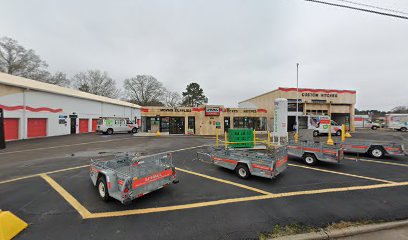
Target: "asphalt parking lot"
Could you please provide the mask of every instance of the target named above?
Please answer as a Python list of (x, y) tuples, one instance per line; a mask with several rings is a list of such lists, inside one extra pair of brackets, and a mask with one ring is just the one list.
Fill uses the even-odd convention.
[[(110, 239), (125, 238), (156, 239), (160, 238), (175, 239), (256, 239), (260, 232), (270, 231), (275, 224), (299, 223), (314, 226), (323, 226), (330, 222), (362, 220), (381, 220), (388, 221), (408, 218), (408, 157), (391, 157), (379, 160), (371, 159), (365, 156), (349, 156), (340, 164), (320, 164), (314, 167), (305, 166), (299, 159), (291, 158), (289, 168), (274, 180), (252, 177), (247, 180), (240, 179), (232, 172), (195, 158), (195, 153), (214, 143), (214, 139), (207, 137), (177, 136), (159, 137), (135, 137), (126, 134), (109, 136), (89, 134), (13, 142), (9, 143), (7, 149), (0, 152), (0, 208), (11, 211), (29, 223), (29, 227), (20, 234), (16, 239)], [(107, 202), (101, 201), (89, 178), (89, 158), (109, 158), (117, 152), (138, 152), (145, 155), (174, 150), (173, 161), (178, 170), (179, 184), (166, 187), (142, 197), (125, 206), (114, 200)], [(363, 132), (354, 136), (388, 139), (398, 139), (404, 142), (408, 139), (408, 134), (392, 132)]]

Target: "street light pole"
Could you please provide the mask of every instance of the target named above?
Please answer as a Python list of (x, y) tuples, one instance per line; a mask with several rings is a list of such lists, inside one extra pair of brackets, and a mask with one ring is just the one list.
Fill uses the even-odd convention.
[(296, 144), (298, 142), (299, 134), (299, 123), (298, 119), (299, 103), (299, 99), (298, 95), (299, 93), (298, 76), (299, 76), (298, 71), (299, 67), (299, 63), (296, 63), (297, 71), (296, 88), (296, 127), (295, 140)]

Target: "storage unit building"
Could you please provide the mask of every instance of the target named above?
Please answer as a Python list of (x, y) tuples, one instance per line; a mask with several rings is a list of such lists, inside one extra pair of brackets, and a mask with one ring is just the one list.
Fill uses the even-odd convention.
[(72, 89), (45, 83), (11, 75), (0, 72), (0, 106), (4, 111), (6, 140), (12, 140), (71, 134), (94, 132), (96, 128), (97, 121), (99, 117), (125, 117), (135, 121), (140, 121), (141, 117), (140, 112), (140, 106), (131, 103), (87, 93)]

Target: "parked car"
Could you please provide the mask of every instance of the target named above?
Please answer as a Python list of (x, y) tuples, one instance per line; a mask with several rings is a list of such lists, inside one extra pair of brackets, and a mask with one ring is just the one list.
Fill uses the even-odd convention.
[(100, 118), (98, 121), (96, 132), (101, 132), (101, 133), (110, 135), (114, 133), (119, 132), (137, 133), (139, 128), (138, 124), (132, 121), (127, 118), (109, 117), (103, 117), (105, 118)]

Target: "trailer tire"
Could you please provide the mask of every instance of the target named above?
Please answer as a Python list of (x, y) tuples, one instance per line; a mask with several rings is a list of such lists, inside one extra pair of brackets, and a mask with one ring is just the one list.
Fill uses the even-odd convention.
[(370, 148), (368, 152), (371, 157), (379, 159), (383, 157), (385, 152), (384, 153), (384, 149), (380, 146), (374, 146)]
[(317, 159), (315, 155), (310, 153), (305, 153), (302, 158), (303, 158), (304, 162), (308, 165), (313, 166), (317, 164)]
[(134, 127), (131, 132), (133, 133), (137, 133), (138, 131), (139, 130), (135, 127)]
[(108, 188), (108, 187), (105, 176), (103, 175), (102, 175), (98, 177), (97, 184), (96, 184), (100, 198), (104, 201), (108, 201), (110, 197), (109, 195)]
[(318, 137), (319, 133), (318, 131), (313, 131), (313, 137)]
[(406, 127), (402, 127), (400, 130), (400, 131), (405, 132), (407, 132), (408, 130)]
[(336, 136), (341, 136), (341, 132), (342, 134), (341, 130), (339, 130), (336, 132)]
[(243, 164), (239, 164), (238, 166), (237, 164), (236, 170), (235, 168), (236, 173), (240, 178), (244, 179), (248, 179), (250, 175), (250, 172), (247, 166), (248, 165)]
[(109, 135), (112, 135), (114, 131), (112, 130), (114, 129), (111, 128), (107, 129), (106, 133)]

